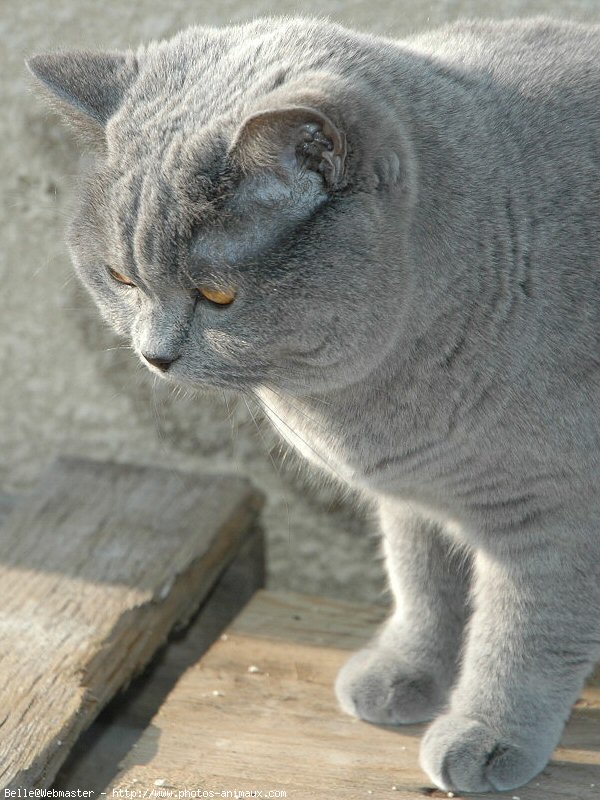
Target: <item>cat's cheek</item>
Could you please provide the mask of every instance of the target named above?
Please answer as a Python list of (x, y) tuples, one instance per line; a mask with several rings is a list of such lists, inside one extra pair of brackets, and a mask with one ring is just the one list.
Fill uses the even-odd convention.
[(110, 322), (113, 328), (118, 334), (129, 337), (133, 340), (134, 334), (140, 313), (140, 295), (139, 290), (118, 286), (113, 289), (114, 298), (110, 305), (110, 311), (111, 317)]
[(222, 360), (227, 363), (235, 363), (241, 358), (250, 353), (252, 348), (249, 342), (244, 338), (221, 330), (213, 329), (208, 329), (204, 331), (202, 339), (203, 348), (211, 354), (215, 360)]
[(135, 322), (135, 314), (131, 308), (123, 308), (122, 304), (114, 302), (106, 303), (104, 298), (99, 298), (94, 291), (91, 291), (98, 309), (106, 323), (119, 335), (130, 339)]

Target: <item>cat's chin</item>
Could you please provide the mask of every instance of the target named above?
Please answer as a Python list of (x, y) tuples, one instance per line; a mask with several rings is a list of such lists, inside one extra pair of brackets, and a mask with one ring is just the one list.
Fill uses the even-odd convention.
[(222, 396), (224, 392), (228, 394), (250, 393), (256, 387), (256, 381), (249, 378), (241, 377), (230, 379), (219, 376), (197, 376), (179, 375), (174, 372), (169, 371), (161, 373), (156, 370), (149, 370), (153, 375), (165, 381), (174, 387), (180, 387), (191, 392), (204, 395), (217, 395)]

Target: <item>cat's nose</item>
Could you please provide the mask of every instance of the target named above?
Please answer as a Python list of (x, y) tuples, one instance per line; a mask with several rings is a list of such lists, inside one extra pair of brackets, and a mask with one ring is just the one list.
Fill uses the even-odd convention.
[(152, 356), (142, 353), (143, 358), (150, 364), (155, 367), (164, 372), (168, 370), (171, 364), (177, 360), (178, 356), (173, 358), (160, 357), (156, 356)]

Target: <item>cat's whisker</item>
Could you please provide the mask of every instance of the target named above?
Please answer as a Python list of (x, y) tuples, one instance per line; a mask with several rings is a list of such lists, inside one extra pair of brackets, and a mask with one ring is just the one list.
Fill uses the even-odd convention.
[[(249, 405), (247, 396), (244, 393), (242, 396), (247, 409), (261, 440), (269, 458), (277, 474), (283, 479), (283, 474), (280, 468), (275, 461), (272, 455), (271, 450), (265, 438)], [(288, 533), (288, 545), (291, 545), (291, 535), (290, 512), (288, 501), (284, 494), (282, 494), (286, 510)]]
[(67, 276), (61, 285), (61, 289), (65, 289), (71, 285), (76, 279), (76, 274), (72, 273), (68, 275)]
[(320, 403), (321, 404), (330, 407), (332, 406), (332, 403), (322, 398), (319, 398), (312, 395), (302, 395), (302, 397), (312, 402)]
[[(301, 398), (325, 406), (331, 407), (332, 403), (324, 398), (309, 394), (302, 393)], [(300, 380), (305, 386), (305, 376), (300, 373), (290, 371), (275, 377), (279, 377), (284, 381), (289, 380), (291, 377), (295, 380)], [(270, 388), (274, 385), (270, 383), (264, 383)]]
[(264, 385), (274, 394), (281, 399), (295, 411), (300, 414), (313, 424), (320, 428), (322, 430), (328, 430), (324, 423), (316, 419), (307, 413), (297, 405), (291, 402), (289, 396), (284, 395), (275, 389), (272, 384), (265, 383)]
[(228, 399), (225, 390), (221, 390), (222, 397), (227, 411), (227, 420), (230, 422), (232, 442), (235, 446), (236, 434), (236, 430), (235, 423), (234, 414), (232, 410), (229, 405)]
[(153, 376), (151, 391), (152, 408), (156, 422), (156, 430), (158, 437), (160, 443), (164, 446), (164, 435), (161, 426), (161, 419), (158, 407), (156, 391), (157, 381), (157, 377)]
[(346, 481), (329, 461), (328, 461), (304, 439), (299, 434), (296, 430), (295, 430), (276, 413), (270, 405), (263, 400), (261, 400), (270, 413), (275, 418), (309, 449), (316, 457), (318, 461), (326, 467), (330, 471), (334, 473), (341, 482), (345, 485)]
[(33, 278), (37, 279), (48, 269), (51, 263), (52, 259), (47, 257), (37, 266), (33, 272)]
[(79, 312), (89, 310), (89, 306), (61, 306), (61, 311), (64, 312)]

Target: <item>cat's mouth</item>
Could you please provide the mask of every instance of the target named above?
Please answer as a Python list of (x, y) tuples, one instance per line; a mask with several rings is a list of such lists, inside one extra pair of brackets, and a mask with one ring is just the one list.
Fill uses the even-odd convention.
[(209, 341), (211, 346), (201, 353), (182, 352), (174, 356), (155, 356), (137, 351), (141, 361), (152, 374), (165, 380), (172, 384), (200, 390), (219, 389), (247, 392), (267, 384), (286, 385), (290, 382), (300, 388), (307, 379), (320, 380), (323, 371), (338, 364), (327, 358), (332, 339), (332, 333), (328, 331), (311, 347), (303, 349), (291, 345), (278, 348), (276, 359), (270, 361), (256, 356), (256, 352), (238, 353), (229, 352), (222, 346), (230, 340)]
[(141, 360), (152, 374), (173, 384), (198, 389), (225, 389), (237, 391), (249, 391), (266, 379), (266, 373), (262, 369), (256, 368), (247, 371), (228, 365), (222, 368), (201, 368), (190, 366), (181, 355), (171, 359), (150, 358), (140, 353)]

